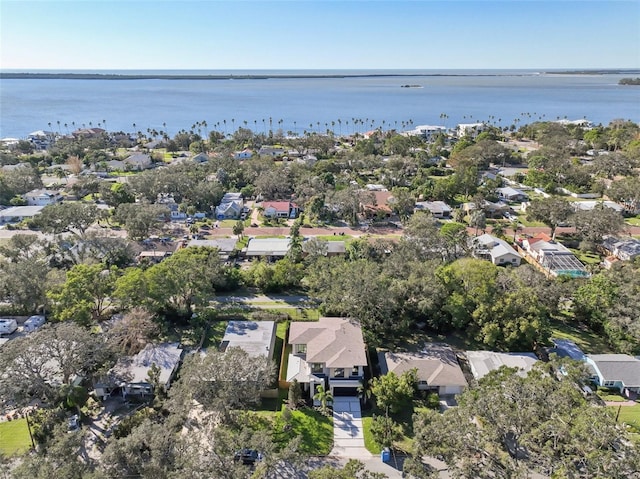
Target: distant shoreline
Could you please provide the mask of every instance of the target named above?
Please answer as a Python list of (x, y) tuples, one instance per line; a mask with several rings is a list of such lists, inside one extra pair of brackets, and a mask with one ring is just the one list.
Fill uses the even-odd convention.
[(347, 73), (343, 74), (337, 73), (303, 73), (227, 74), (184, 74), (178, 73), (174, 74), (102, 73), (66, 73), (32, 72), (0, 72), (0, 79), (32, 79), (41, 80), (52, 79), (75, 80), (245, 80), (290, 79), (326, 79), (359, 78), (394, 78), (427, 77), (468, 77), (533, 76), (557, 74), (562, 75), (576, 74), (580, 75), (597, 74), (629, 74), (635, 70), (577, 70), (575, 71), (548, 71), (525, 73), (381, 73)]

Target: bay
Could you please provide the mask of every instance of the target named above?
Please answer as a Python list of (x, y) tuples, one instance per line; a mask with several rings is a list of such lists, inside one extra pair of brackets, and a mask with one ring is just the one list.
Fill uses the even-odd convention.
[[(259, 70), (255, 71), (101, 71), (89, 73), (196, 75), (235, 75), (236, 79), (142, 79), (138, 80), (68, 79), (0, 79), (0, 138), (11, 137), (23, 138), (32, 131), (42, 129), (66, 133), (82, 126), (100, 126), (111, 131), (144, 132), (148, 129), (163, 130), (172, 135), (183, 129), (188, 130), (197, 122), (207, 121), (206, 130), (216, 129), (228, 133), (244, 126), (260, 133), (280, 129), (285, 133), (326, 132), (327, 128), (339, 134), (367, 131), (376, 128), (400, 130), (423, 124), (454, 126), (459, 123), (486, 121), (503, 126), (526, 124), (536, 120), (583, 119), (604, 124), (619, 118), (640, 122), (640, 87), (618, 85), (618, 80), (630, 74), (562, 74), (531, 71), (407, 70), (396, 71), (342, 70)], [(270, 77), (265, 79), (238, 79), (249, 74)], [(402, 88), (403, 84), (420, 87)]]

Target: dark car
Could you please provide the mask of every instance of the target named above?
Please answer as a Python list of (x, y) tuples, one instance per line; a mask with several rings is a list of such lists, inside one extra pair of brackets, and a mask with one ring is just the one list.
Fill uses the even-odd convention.
[(262, 459), (262, 455), (257, 450), (251, 449), (242, 449), (235, 454), (234, 459), (237, 461), (241, 461), (245, 465), (253, 465), (258, 462)]

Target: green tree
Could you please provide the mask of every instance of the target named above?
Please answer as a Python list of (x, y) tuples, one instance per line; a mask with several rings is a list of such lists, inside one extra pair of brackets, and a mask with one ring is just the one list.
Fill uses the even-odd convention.
[(451, 472), (457, 476), (479, 478), (500, 477), (525, 478), (533, 471), (554, 477), (593, 477), (624, 478), (636, 472), (639, 461), (638, 451), (624, 439), (626, 433), (616, 424), (613, 414), (606, 408), (593, 407), (583, 396), (575, 384), (576, 375), (557, 374), (548, 364), (538, 363), (527, 376), (516, 375), (512, 369), (502, 368), (484, 377), (476, 388), (472, 388), (458, 396), (458, 406), (438, 415), (435, 411), (421, 412), (414, 417), (415, 447), (416, 455), (442, 455)]
[(302, 394), (302, 390), (300, 384), (296, 378), (291, 383), (289, 387), (288, 392), (287, 407), (294, 410), (298, 408), (303, 402)]
[(590, 210), (582, 210), (577, 212), (573, 217), (573, 222), (578, 233), (586, 240), (593, 244), (600, 243), (605, 235), (612, 235), (614, 236), (624, 230), (625, 226), (624, 220), (621, 214), (613, 209), (605, 206), (601, 204)]
[(313, 397), (314, 400), (319, 401), (321, 405), (320, 410), (324, 415), (328, 415), (329, 411), (328, 404), (333, 401), (333, 396), (330, 390), (328, 390), (322, 385), (318, 385), (316, 388), (316, 392)]
[(399, 376), (393, 372), (374, 378), (370, 382), (370, 388), (373, 395), (375, 396), (378, 407), (384, 410), (387, 417), (391, 413), (396, 413), (405, 407), (414, 394), (417, 381), (417, 371), (413, 369), (403, 373)]
[(370, 431), (375, 441), (383, 448), (391, 448), (394, 442), (401, 440), (403, 436), (402, 426), (394, 421), (390, 416), (379, 416), (374, 417), (372, 421)]
[(244, 237), (244, 223), (242, 220), (238, 220), (234, 225), (232, 230), (234, 235), (238, 236), (240, 238)]
[(219, 258), (217, 249), (205, 247), (191, 247), (182, 249), (160, 263), (153, 266), (146, 271), (145, 278), (148, 289), (149, 300), (155, 310), (176, 314), (180, 317), (186, 319), (190, 318), (193, 312), (193, 306), (208, 303), (215, 290), (216, 281), (220, 281), (222, 277), (222, 268)]
[(571, 203), (564, 199), (557, 197), (548, 197), (550, 198), (536, 199), (532, 200), (530, 204), (527, 208), (527, 217), (532, 220), (536, 221), (540, 221), (551, 229), (551, 237), (555, 239), (555, 231), (558, 226), (568, 223), (569, 218), (576, 212)]
[(0, 402), (27, 405), (35, 398), (40, 398), (50, 405), (55, 405), (66, 399), (66, 394), (61, 394), (60, 386), (70, 386), (79, 374), (91, 375), (106, 360), (106, 352), (101, 339), (75, 323), (68, 322), (56, 324), (47, 324), (31, 334), (9, 341), (0, 351)]
[(114, 216), (115, 220), (124, 225), (131, 239), (141, 240), (147, 237), (152, 229), (158, 227), (169, 214), (168, 208), (158, 205), (139, 203), (122, 203), (116, 209)]
[(72, 203), (65, 202), (45, 206), (34, 221), (44, 232), (56, 234), (70, 232), (80, 237), (84, 237), (86, 230), (103, 216), (102, 212), (94, 204)]
[(111, 305), (110, 298), (114, 290), (117, 276), (117, 268), (113, 267), (109, 269), (101, 264), (88, 265), (79, 263), (67, 272), (64, 284), (48, 293), (48, 297), (52, 301), (54, 316), (60, 321), (72, 321), (86, 325), (93, 321), (102, 319)]

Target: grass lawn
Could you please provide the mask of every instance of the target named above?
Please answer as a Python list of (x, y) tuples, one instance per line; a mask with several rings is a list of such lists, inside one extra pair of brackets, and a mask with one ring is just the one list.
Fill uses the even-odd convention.
[[(394, 449), (409, 453), (412, 451), (413, 443), (413, 417), (414, 413), (427, 410), (427, 401), (423, 399), (414, 399), (411, 403), (409, 407), (405, 407), (396, 414), (390, 414), (395, 422), (401, 425), (403, 432), (403, 436), (401, 440), (394, 443)], [(371, 432), (371, 425), (373, 421), (373, 415), (384, 415), (383, 411), (374, 408), (362, 412), (363, 429), (365, 446), (372, 454), (379, 454), (381, 451), (381, 447), (375, 440)]]
[(630, 218), (625, 219), (625, 222), (630, 225), (635, 226), (640, 226), (640, 215), (638, 215), (638, 216)]
[[(634, 430), (630, 432), (640, 433), (640, 404), (633, 406), (620, 406), (620, 411), (618, 417), (618, 422), (627, 424)], [(610, 406), (617, 415), (618, 413), (618, 406)]]
[(26, 419), (19, 419), (0, 423), (0, 453), (6, 456), (10, 456), (28, 451), (31, 446), (31, 442)]
[(325, 455), (329, 454), (333, 446), (333, 418), (322, 415), (320, 412), (309, 408), (305, 408), (300, 410), (292, 411), (291, 426), (290, 432), (294, 437), (300, 435), (301, 439), (300, 452), (315, 455)]
[(521, 223), (526, 227), (543, 227), (547, 226), (543, 223), (538, 221), (532, 221), (527, 218), (526, 215), (520, 215), (518, 221)]
[(584, 353), (597, 354), (602, 354), (611, 353), (612, 351), (605, 339), (590, 330), (585, 326), (571, 324), (562, 320), (556, 319), (551, 321), (551, 326), (552, 330), (551, 337), (555, 338), (572, 340)]
[(584, 264), (599, 264), (602, 260), (600, 255), (592, 253), (585, 253), (578, 249), (569, 248), (572, 253)]

